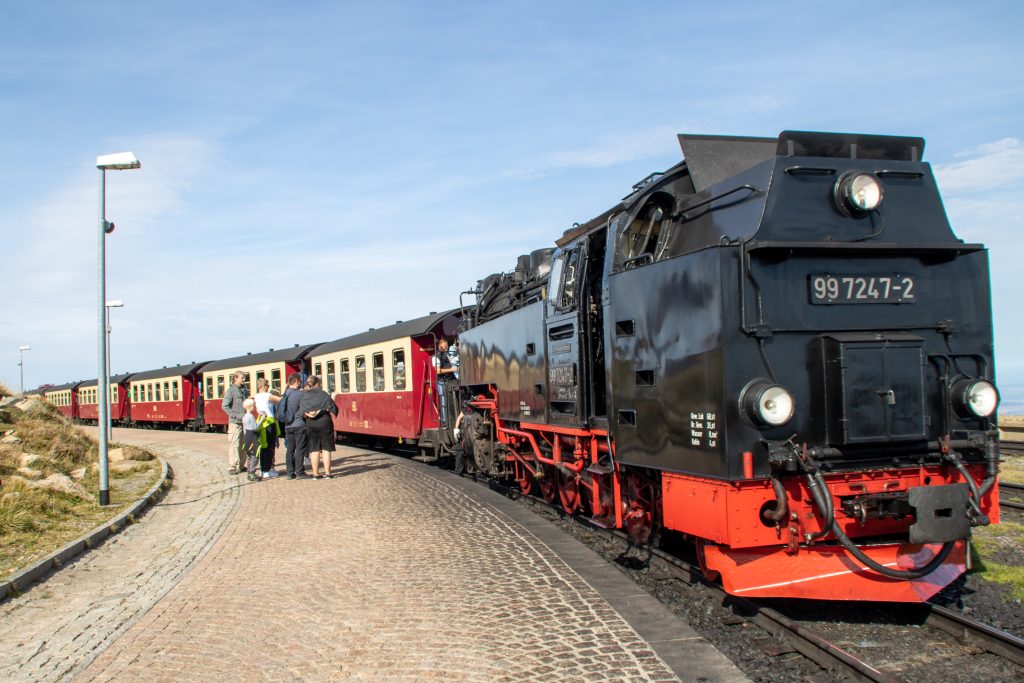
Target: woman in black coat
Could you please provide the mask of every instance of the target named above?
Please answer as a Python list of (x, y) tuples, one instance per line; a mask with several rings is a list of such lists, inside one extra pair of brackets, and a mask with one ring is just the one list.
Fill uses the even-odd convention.
[[(331, 478), (331, 460), (335, 447), (335, 433), (331, 415), (338, 415), (338, 407), (329, 394), (320, 388), (321, 382), (319, 377), (311, 376), (307, 382), (307, 389), (300, 398), (299, 410), (304, 417), (308, 448), (314, 478)], [(321, 457), (323, 457), (325, 475), (319, 474), (318, 465)]]

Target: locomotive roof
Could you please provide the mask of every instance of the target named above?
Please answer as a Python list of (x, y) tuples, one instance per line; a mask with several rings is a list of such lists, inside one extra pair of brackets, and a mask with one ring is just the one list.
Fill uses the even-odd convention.
[[(122, 373), (122, 374), (110, 376), (109, 380), (111, 384), (119, 384), (123, 382), (128, 378), (134, 375), (131, 373)], [(79, 384), (79, 388), (86, 387), (98, 386), (98, 379), (93, 379), (84, 381)]]
[(192, 363), (158, 369), (130, 374), (130, 381), (135, 381), (174, 376), (186, 376), (192, 374), (207, 363), (206, 362)]
[(310, 344), (308, 345), (297, 345), (287, 348), (257, 353), (249, 353), (245, 355), (210, 362), (203, 367), (203, 372), (221, 370), (277, 362), (293, 362), (302, 358), (311, 350), (321, 344)]
[(388, 340), (423, 335), (429, 332), (439, 323), (449, 316), (462, 310), (460, 309), (451, 309), (451, 310), (439, 313), (432, 313), (426, 316), (412, 320), (399, 322), (385, 327), (373, 329), (324, 344), (317, 349), (317, 354), (328, 353), (367, 345)]
[(628, 209), (653, 190), (684, 175), (690, 175), (695, 195), (777, 156), (788, 156), (903, 160), (908, 161), (921, 161), (925, 144), (924, 138), (918, 137), (796, 131), (782, 131), (777, 138), (681, 134), (677, 137), (685, 159), (663, 173), (654, 173), (633, 186), (633, 191), (620, 202), (600, 215), (565, 232), (555, 243), (560, 247), (603, 225), (614, 215)]

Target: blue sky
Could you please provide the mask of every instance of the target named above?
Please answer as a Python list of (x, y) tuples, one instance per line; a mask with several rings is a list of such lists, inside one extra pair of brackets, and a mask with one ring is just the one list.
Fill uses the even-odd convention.
[(675, 132), (774, 136), (785, 129), (924, 135), (955, 232), (991, 248), (998, 369), (1007, 405), (1024, 406), (1024, 361), (1015, 350), (1024, 327), (1015, 311), (1024, 201), (1024, 57), (1020, 3), (905, 2), (858, 8), (830, 3), (408, 2), (225, 2), (214, 3), (64, 2), (6, 3), (0, 14), (0, 195), (4, 315), (0, 316), (0, 381), (18, 387), (17, 346), (27, 344), (26, 385), (96, 377), (96, 234), (99, 154), (132, 149), (144, 163), (141, 170), (108, 174), (108, 217), (119, 225), (108, 241), (108, 297), (126, 301), (113, 317), (113, 370), (137, 370), (330, 339), (457, 305), (460, 293), (491, 272), (511, 269), (518, 254), (549, 245), (565, 229), (610, 207), (639, 179), (680, 160)]

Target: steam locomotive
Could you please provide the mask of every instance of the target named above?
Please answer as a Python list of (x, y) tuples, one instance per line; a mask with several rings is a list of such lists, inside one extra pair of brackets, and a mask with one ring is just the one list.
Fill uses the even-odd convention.
[(448, 405), (465, 404), (460, 433), (469, 465), (488, 475), (514, 477), (521, 487), (605, 526), (624, 528), (638, 544), (671, 533), (689, 542), (708, 576), (719, 576), (727, 592), (745, 596), (918, 602), (929, 598), (965, 571), (972, 526), (998, 522), (998, 447), (988, 264), (986, 248), (957, 239), (950, 226), (920, 138), (787, 131), (773, 138), (679, 135), (684, 161), (642, 180), (619, 204), (566, 232), (554, 247), (520, 257), (513, 272), (490, 275), (471, 290), (476, 305), (465, 307), (460, 334), (461, 383)]

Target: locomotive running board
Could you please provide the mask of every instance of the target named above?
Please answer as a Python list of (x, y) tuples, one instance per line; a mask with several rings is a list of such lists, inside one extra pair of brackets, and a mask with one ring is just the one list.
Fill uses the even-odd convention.
[[(724, 546), (709, 545), (704, 547), (707, 567), (720, 573), (723, 586), (728, 593), (748, 597), (779, 597), (804, 599), (903, 602), (921, 602), (929, 599), (966, 570), (966, 541), (958, 541), (944, 563), (931, 574), (916, 580), (898, 580), (882, 576), (860, 564), (840, 546), (801, 547), (796, 555), (789, 554), (786, 548), (755, 548), (734, 550)], [(872, 559), (888, 567), (903, 570), (924, 565), (934, 557), (942, 546), (938, 544), (918, 545), (894, 543), (859, 547)]]

